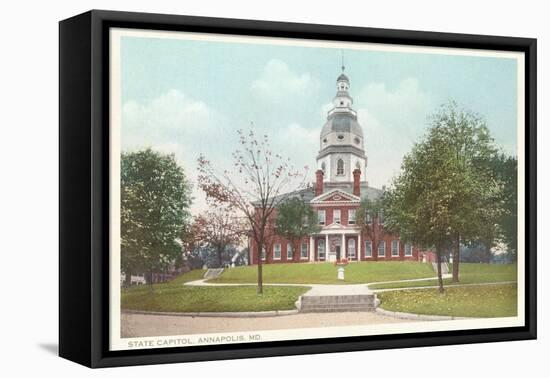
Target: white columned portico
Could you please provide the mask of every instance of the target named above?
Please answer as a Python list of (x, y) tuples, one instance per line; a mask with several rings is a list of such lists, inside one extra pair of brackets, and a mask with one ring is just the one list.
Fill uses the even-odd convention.
[(329, 261), (330, 250), (329, 245), (329, 237), (327, 233), (325, 236), (325, 261)]
[(314, 256), (315, 250), (314, 246), (315, 246), (314, 238), (310, 236), (309, 239), (309, 261), (312, 262), (314, 261)]
[(343, 258), (347, 258), (346, 253), (345, 239), (345, 235), (346, 234), (342, 233), (341, 238), (341, 253), (340, 258), (343, 259)]
[(361, 261), (361, 234), (359, 231), (358, 236), (358, 240), (356, 249), (357, 257), (357, 261)]

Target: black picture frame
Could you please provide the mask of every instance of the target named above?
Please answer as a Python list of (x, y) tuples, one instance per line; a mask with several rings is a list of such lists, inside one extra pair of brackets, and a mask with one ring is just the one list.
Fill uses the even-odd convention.
[[(59, 356), (90, 367), (102, 367), (289, 355), (488, 342), (535, 339), (537, 329), (536, 306), (536, 164), (536, 39), (352, 27), (152, 14), (93, 10), (60, 22), (59, 27), (59, 173), (59, 213)], [(320, 339), (140, 350), (108, 351), (109, 322), (109, 284), (108, 280), (109, 262), (109, 116), (109, 31), (112, 27), (311, 39), (512, 51), (525, 52), (525, 140), (526, 156), (525, 251), (525, 326), (519, 327)]]

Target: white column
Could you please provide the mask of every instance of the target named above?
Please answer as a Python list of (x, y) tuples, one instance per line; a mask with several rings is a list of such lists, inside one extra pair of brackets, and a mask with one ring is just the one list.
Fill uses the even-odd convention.
[(345, 238), (345, 234), (342, 234), (341, 251), (341, 259), (346, 258), (346, 251)]
[(359, 231), (357, 241), (356, 252), (358, 257), (358, 261), (361, 261), (362, 257), (361, 256), (361, 234)]
[(329, 255), (330, 251), (329, 244), (329, 237), (327, 233), (325, 236), (325, 261), (329, 261)]
[(315, 251), (314, 244), (314, 237), (313, 239), (310, 235), (309, 240), (309, 261), (312, 262), (314, 261), (314, 255)]

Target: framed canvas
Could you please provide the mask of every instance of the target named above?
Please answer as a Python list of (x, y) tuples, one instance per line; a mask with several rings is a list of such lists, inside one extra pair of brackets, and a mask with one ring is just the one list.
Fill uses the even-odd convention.
[(536, 39), (103, 11), (94, 10), (60, 22), (60, 188), (59, 353), (63, 357), (91, 367), (162, 363), (532, 339), (536, 336)]

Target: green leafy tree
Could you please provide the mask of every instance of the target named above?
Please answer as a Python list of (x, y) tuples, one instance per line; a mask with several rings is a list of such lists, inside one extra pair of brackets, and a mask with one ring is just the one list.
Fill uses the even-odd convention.
[(435, 247), (437, 259), (439, 289), (444, 292), (441, 270), (441, 258), (445, 250), (452, 247), (453, 251), (453, 278), (458, 282), (459, 257), (461, 240), (468, 241), (486, 238), (496, 233), (495, 225), (500, 211), (498, 199), (502, 184), (491, 173), (486, 164), (495, 153), (488, 129), (481, 118), (467, 111), (458, 108), (454, 102), (442, 107), (441, 111), (434, 116), (426, 137), (414, 146), (411, 152), (404, 157), (401, 174), (393, 181), (393, 187), (386, 196), (386, 227), (391, 230), (400, 234), (402, 239), (427, 248)]
[(459, 282), (460, 244), (480, 240), (487, 244), (490, 249), (497, 233), (496, 223), (500, 212), (499, 196), (502, 188), (501, 183), (493, 174), (487, 163), (493, 159), (497, 151), (485, 122), (482, 117), (464, 109), (459, 108), (455, 102), (450, 102), (442, 107), (440, 111), (432, 117), (428, 140), (435, 149), (435, 153), (439, 155), (438, 159), (446, 159), (445, 164), (450, 181), (450, 185), (448, 194), (452, 199), (449, 210), (450, 226), (452, 228), (453, 282)]
[(414, 146), (412, 151), (404, 158), (401, 174), (394, 180), (392, 189), (386, 193), (385, 202), (385, 227), (393, 232), (399, 233), (402, 240), (427, 248), (434, 246), (437, 258), (437, 270), (440, 293), (444, 291), (441, 270), (441, 259), (444, 249), (448, 247), (451, 239), (451, 217), (449, 211), (451, 206), (452, 196), (449, 189), (452, 181), (447, 174), (446, 165), (450, 163), (436, 153), (437, 146), (426, 141)]
[(319, 232), (320, 228), (315, 211), (300, 197), (294, 197), (289, 199), (285, 202), (279, 205), (276, 216), (275, 225), (276, 232), (290, 241), (293, 246), (294, 251), (299, 251), (299, 243), (302, 238), (311, 234)]
[(500, 153), (492, 158), (489, 162), (489, 166), (495, 177), (503, 183), (502, 188), (500, 200), (503, 207), (502, 212), (498, 220), (498, 224), (501, 234), (501, 241), (507, 246), (508, 252), (513, 261), (517, 259), (517, 227), (518, 223), (517, 216), (517, 158)]
[(121, 158), (121, 267), (128, 281), (132, 273), (148, 273), (148, 282), (152, 283), (152, 273), (162, 271), (170, 264), (175, 262), (181, 253), (181, 245), (178, 241), (182, 231), (189, 218), (189, 207), (191, 203), (191, 185), (187, 180), (182, 167), (178, 165), (173, 155), (164, 155), (149, 149), (136, 152), (122, 153)]

